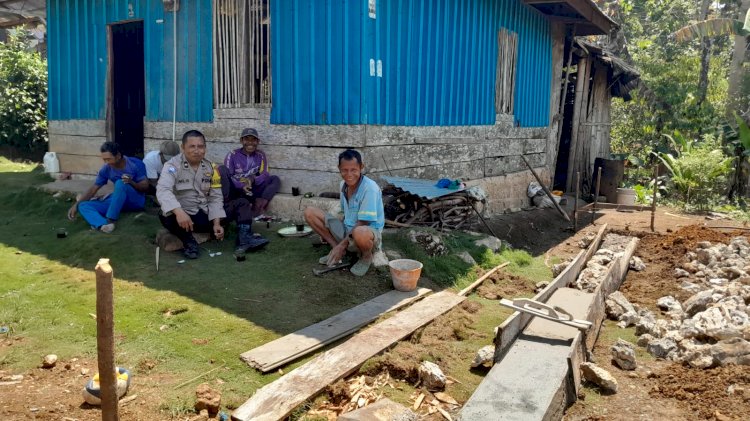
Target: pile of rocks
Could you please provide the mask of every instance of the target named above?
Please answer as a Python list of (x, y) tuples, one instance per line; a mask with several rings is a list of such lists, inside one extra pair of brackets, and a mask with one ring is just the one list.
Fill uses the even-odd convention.
[[(574, 287), (580, 290), (593, 293), (605, 278), (609, 267), (613, 261), (624, 254), (625, 249), (631, 240), (632, 237), (615, 234), (607, 234), (604, 239), (601, 246), (589, 260), (586, 266), (581, 272), (576, 281)], [(632, 258), (630, 264), (634, 269), (639, 270), (645, 269), (645, 264), (637, 258)]]
[(682, 303), (671, 296), (662, 297), (656, 302), (661, 312), (660, 317), (648, 310), (632, 304), (619, 292), (612, 293), (606, 300), (607, 313), (609, 317), (619, 321), (619, 326), (624, 327), (635, 325), (638, 345), (646, 347), (647, 351), (657, 357), (686, 363), (694, 367), (707, 368), (720, 365), (735, 364), (750, 365), (750, 309), (747, 305), (750, 301), (750, 244), (745, 237), (735, 237), (728, 245), (700, 242), (696, 250), (688, 252), (680, 268), (675, 269), (675, 275), (682, 280), (681, 287), (693, 295)]

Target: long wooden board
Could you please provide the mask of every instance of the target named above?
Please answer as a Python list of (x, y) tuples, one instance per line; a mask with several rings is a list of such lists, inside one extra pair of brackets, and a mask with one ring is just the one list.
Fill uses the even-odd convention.
[(267, 372), (310, 353), (326, 345), (355, 332), (363, 326), (373, 321), (385, 313), (398, 309), (411, 303), (431, 292), (428, 288), (419, 288), (414, 291), (404, 292), (393, 290), (329, 318), (241, 354), (240, 358), (249, 365), (263, 372)]
[(296, 407), (322, 390), (328, 385), (354, 371), (367, 360), (447, 311), (462, 302), (466, 298), (447, 291), (443, 291), (429, 296), (390, 318), (356, 335), (337, 347), (329, 350), (310, 361), (260, 389), (247, 401), (233, 412), (231, 419), (245, 421), (275, 421), (284, 418)]

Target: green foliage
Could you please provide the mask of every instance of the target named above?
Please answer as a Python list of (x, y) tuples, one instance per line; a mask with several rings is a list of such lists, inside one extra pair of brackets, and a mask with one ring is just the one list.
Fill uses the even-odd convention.
[(668, 137), (675, 147), (676, 153), (660, 153), (658, 157), (668, 170), (671, 177), (670, 182), (686, 206), (694, 205), (701, 209), (705, 209), (724, 192), (727, 186), (727, 177), (732, 171), (733, 157), (727, 157), (721, 147), (718, 139), (711, 136), (705, 136), (704, 141), (699, 143), (694, 140), (679, 136)]
[(10, 31), (10, 35), (7, 43), (0, 43), (0, 145), (6, 145), (26, 150), (46, 149), (47, 133), (46, 109), (47, 103), (47, 82), (46, 63), (37, 52), (28, 51), (27, 32), (22, 30)]

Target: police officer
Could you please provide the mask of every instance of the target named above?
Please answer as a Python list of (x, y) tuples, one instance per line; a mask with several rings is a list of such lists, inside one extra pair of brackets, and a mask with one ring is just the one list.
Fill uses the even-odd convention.
[(159, 216), (163, 226), (181, 240), (184, 246), (183, 252), (186, 258), (195, 259), (199, 256), (199, 248), (192, 232), (212, 232), (217, 239), (221, 240), (224, 236), (224, 229), (221, 224), (221, 218), (227, 217), (224, 209), (219, 175), (213, 164), (205, 159), (206, 143), (204, 135), (196, 130), (191, 130), (182, 135), (182, 152), (166, 162), (163, 168), (157, 184), (156, 193), (162, 212)]

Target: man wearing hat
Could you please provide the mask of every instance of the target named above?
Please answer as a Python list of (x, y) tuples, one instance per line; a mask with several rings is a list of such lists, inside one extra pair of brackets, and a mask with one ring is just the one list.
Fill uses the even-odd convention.
[(278, 176), (270, 175), (268, 169), (268, 162), (265, 153), (257, 148), (260, 141), (257, 131), (252, 128), (247, 128), (242, 131), (240, 138), (241, 147), (230, 152), (224, 160), (224, 168), (220, 168), (222, 175), (222, 187), (225, 199), (237, 197), (248, 197), (253, 203), (253, 209), (256, 219), (267, 219), (266, 213), (268, 205), (280, 188), (280, 180)]
[(149, 183), (149, 189), (147, 192), (148, 195), (156, 195), (156, 186), (163, 167), (164, 163), (180, 153), (180, 148), (178, 143), (170, 140), (162, 142), (158, 151), (154, 150), (147, 153), (144, 157), (143, 162), (146, 168), (146, 173)]

